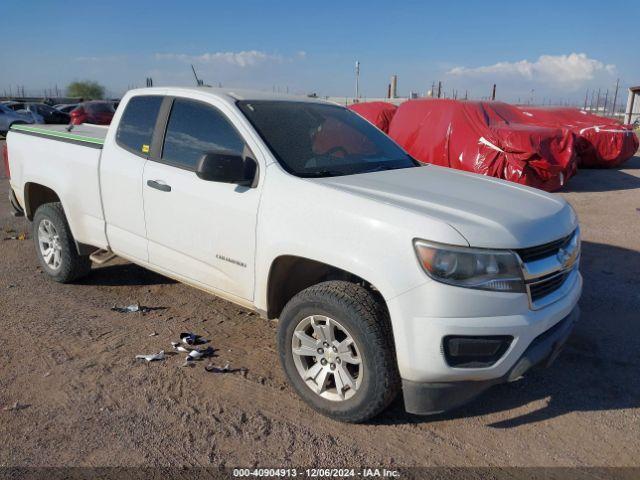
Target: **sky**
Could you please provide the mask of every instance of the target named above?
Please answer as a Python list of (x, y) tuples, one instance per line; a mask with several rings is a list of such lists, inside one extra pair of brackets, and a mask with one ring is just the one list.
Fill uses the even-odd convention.
[(145, 86), (145, 78), (152, 77), (155, 85), (194, 85), (191, 63), (206, 84), (305, 94), (353, 96), (355, 92), (355, 60), (360, 62), (360, 95), (367, 97), (384, 97), (392, 74), (398, 75), (398, 94), (405, 96), (412, 92), (423, 95), (440, 80), (445, 94), (480, 98), (489, 96), (494, 82), (498, 99), (515, 102), (583, 102), (587, 89), (613, 92), (618, 77), (622, 88), (640, 84), (640, 1), (609, 1), (457, 1), (417, 2), (405, 1), (293, 1), (265, 2), (236, 0), (228, 2), (190, 0), (181, 2), (119, 0), (84, 2), (34, 0), (19, 2), (4, 1), (1, 10), (0, 95), (23, 85), (26, 94), (40, 94), (44, 88), (63, 88), (71, 81), (89, 79), (103, 84), (111, 96), (118, 96), (131, 87)]

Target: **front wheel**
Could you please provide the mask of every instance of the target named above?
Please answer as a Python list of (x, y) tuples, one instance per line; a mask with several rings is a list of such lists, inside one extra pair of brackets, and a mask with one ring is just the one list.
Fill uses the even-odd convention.
[(388, 316), (382, 303), (362, 286), (343, 281), (328, 281), (305, 289), (289, 301), (281, 314), (278, 335), (280, 360), (287, 377), (299, 395), (313, 408), (323, 414), (340, 421), (353, 422), (365, 421), (382, 412), (397, 395), (400, 386)]
[(88, 256), (79, 255), (61, 203), (42, 204), (35, 212), (33, 224), (33, 237), (39, 261), (46, 273), (54, 280), (61, 283), (67, 283), (89, 274), (91, 266), (91, 261)]

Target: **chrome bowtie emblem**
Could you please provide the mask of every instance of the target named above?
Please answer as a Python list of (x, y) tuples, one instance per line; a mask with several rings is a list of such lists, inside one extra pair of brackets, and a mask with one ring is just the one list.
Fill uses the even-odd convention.
[(563, 248), (560, 248), (557, 253), (556, 256), (559, 262), (564, 266), (566, 266), (570, 259), (572, 255), (571, 253)]

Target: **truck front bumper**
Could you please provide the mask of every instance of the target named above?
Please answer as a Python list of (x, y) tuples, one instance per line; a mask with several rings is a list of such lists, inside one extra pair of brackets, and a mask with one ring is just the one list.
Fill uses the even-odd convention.
[[(532, 308), (527, 294), (484, 291), (450, 286), (431, 281), (387, 301), (392, 324), (398, 367), (402, 381), (406, 408), (410, 413), (429, 414), (452, 409), (468, 401), (491, 386), (515, 379), (534, 366), (547, 363), (556, 356), (579, 315), (577, 304), (582, 290), (582, 276), (575, 268), (558, 291), (557, 301), (537, 310)], [(456, 337), (487, 338), (508, 338), (510, 343), (492, 362), (460, 365), (455, 365), (446, 346), (447, 339)]]
[(519, 378), (529, 370), (535, 367), (549, 367), (559, 354), (579, 317), (579, 307), (576, 306), (570, 314), (554, 326), (537, 337), (533, 341), (509, 371), (501, 377), (482, 381), (432, 382), (415, 382), (403, 379), (402, 386), (405, 406), (405, 410), (410, 413), (422, 415), (442, 413), (466, 403), (493, 385), (513, 381)]

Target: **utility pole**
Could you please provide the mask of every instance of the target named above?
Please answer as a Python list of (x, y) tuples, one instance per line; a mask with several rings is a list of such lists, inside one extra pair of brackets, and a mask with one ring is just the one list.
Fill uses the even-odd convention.
[(588, 87), (585, 94), (584, 109), (585, 110), (587, 109), (587, 105), (588, 99), (589, 90)]
[(496, 84), (494, 83), (493, 85), (491, 99), (493, 101), (495, 101), (496, 95)]
[(438, 87), (437, 94), (437, 98), (441, 98), (442, 81), (438, 81)]
[(355, 96), (356, 101), (359, 97), (359, 84), (360, 66), (360, 62), (356, 60), (355, 65), (355, 74), (356, 78), (355, 95)]
[(619, 83), (619, 77), (616, 82), (616, 86), (613, 100), (612, 107), (612, 114), (615, 115), (615, 111), (617, 99)]
[(603, 115), (606, 115), (607, 111), (608, 94), (608, 90), (607, 88), (605, 95), (603, 107)]

